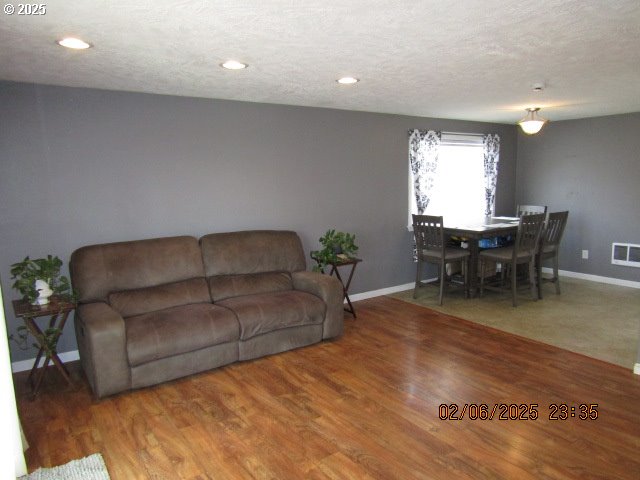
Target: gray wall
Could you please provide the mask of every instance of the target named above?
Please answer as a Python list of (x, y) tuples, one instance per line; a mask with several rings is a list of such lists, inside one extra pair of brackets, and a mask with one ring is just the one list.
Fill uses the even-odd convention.
[[(515, 126), (335, 110), (189, 98), (0, 82), (1, 127), (0, 136), (0, 267), (9, 333), (19, 325), (11, 310), (11, 299), (17, 296), (10, 286), (10, 265), (26, 256), (39, 257), (49, 253), (61, 256), (66, 266), (72, 250), (87, 244), (182, 234), (198, 236), (211, 232), (265, 228), (297, 230), (307, 251), (318, 247), (317, 239), (330, 227), (355, 233), (363, 263), (359, 266), (352, 285), (353, 294), (409, 283), (414, 279), (415, 266), (410, 257), (411, 234), (407, 230), (407, 129), (426, 128), (457, 132), (498, 133), (501, 137), (501, 159), (497, 198), (497, 213), (510, 213), (515, 201), (515, 160), (517, 136)], [(66, 328), (58, 350), (63, 352), (77, 349), (71, 323)], [(12, 345), (13, 361), (34, 357), (34, 351), (23, 352)]]
[[(569, 220), (561, 248), (560, 269), (633, 281), (640, 281), (640, 268), (611, 265), (611, 243), (616, 242), (640, 243), (640, 113), (629, 114), (550, 123), (536, 136), (518, 134), (516, 200), (521, 203), (547, 204), (551, 211), (570, 210)], [(580, 255), (583, 249), (589, 250), (589, 260), (583, 260)]]

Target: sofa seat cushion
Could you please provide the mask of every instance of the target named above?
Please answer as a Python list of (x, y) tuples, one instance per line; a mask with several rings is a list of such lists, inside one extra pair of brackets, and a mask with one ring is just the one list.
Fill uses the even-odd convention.
[(240, 340), (246, 340), (258, 335), (285, 328), (297, 326), (321, 324), (324, 318), (326, 306), (321, 299), (309, 293), (292, 290), (288, 291), (241, 296), (226, 299), (216, 304), (232, 310), (236, 314), (240, 327)]
[(240, 329), (235, 314), (228, 309), (208, 303), (200, 303), (174, 307), (130, 317), (125, 320), (126, 342), (127, 353), (130, 365), (135, 366), (151, 361), (200, 349), (227, 342), (238, 341)]
[(190, 304), (211, 302), (205, 278), (200, 277), (173, 283), (138, 289), (110, 293), (108, 299), (111, 306), (125, 318), (145, 313), (167, 309), (173, 307)]

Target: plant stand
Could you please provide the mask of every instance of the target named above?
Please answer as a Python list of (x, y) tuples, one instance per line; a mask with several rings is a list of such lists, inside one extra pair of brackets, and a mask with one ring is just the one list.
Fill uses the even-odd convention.
[[(29, 382), (32, 388), (32, 398), (36, 397), (49, 363), (52, 362), (68, 383), (73, 387), (73, 383), (65, 366), (57, 354), (57, 343), (70, 312), (75, 309), (75, 304), (51, 296), (50, 303), (41, 306), (31, 305), (25, 300), (13, 300), (13, 307), (16, 317), (22, 318), (28, 330), (38, 343), (39, 349), (34, 364), (28, 377)], [(50, 316), (49, 323), (44, 333), (35, 320), (36, 318)], [(38, 368), (39, 363), (44, 353), (45, 357), (43, 366)]]
[[(344, 298), (349, 306), (344, 308), (345, 311), (352, 314), (354, 318), (357, 318), (355, 311), (348, 294), (348, 290), (350, 286), (357, 264), (361, 262), (362, 260), (358, 258), (350, 258), (346, 259), (341, 259), (335, 262), (330, 262), (331, 268), (329, 275), (335, 275), (341, 283), (343, 287), (343, 292)], [(346, 283), (344, 281), (338, 267), (351, 266)], [(312, 256), (312, 259), (319, 263), (317, 259)], [(325, 269), (320, 269), (323, 274)]]

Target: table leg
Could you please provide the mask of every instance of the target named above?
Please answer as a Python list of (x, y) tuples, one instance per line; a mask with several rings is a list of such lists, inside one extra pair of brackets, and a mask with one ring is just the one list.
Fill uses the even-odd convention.
[(58, 369), (61, 374), (69, 384), (73, 386), (73, 382), (70, 377), (67, 369), (63, 362), (62, 362), (57, 354), (58, 353), (53, 353), (51, 357), (51, 360)]
[(333, 266), (331, 274), (335, 272), (336, 276), (339, 280), (343, 286), (343, 295), (349, 307), (344, 309), (346, 311), (352, 314), (354, 318), (357, 318), (355, 311), (348, 294), (348, 290), (353, 277), (354, 273), (357, 263), (352, 264), (350, 273), (346, 283), (345, 284), (341, 276), (337, 267)]
[(468, 278), (469, 292), (470, 298), (474, 298), (477, 294), (478, 282), (478, 270), (479, 248), (479, 239), (468, 239), (469, 251), (470, 252), (468, 274)]
[(33, 366), (27, 379), (31, 386), (33, 391), (37, 390), (33, 383), (34, 376), (37, 377), (36, 381), (36, 385), (39, 386), (42, 380), (44, 370), (38, 373), (38, 366), (44, 352), (45, 352), (45, 348), (42, 342), (43, 333), (32, 317), (25, 317), (24, 320), (28, 330), (38, 342), (40, 346), (34, 362)]
[(35, 385), (31, 381), (32, 393), (32, 398), (36, 397), (40, 387), (50, 360), (49, 355), (46, 355), (44, 363), (37, 374), (37, 377)]
[[(65, 380), (73, 387), (73, 382), (70, 377), (68, 370), (60, 359), (56, 351), (57, 342), (70, 312), (66, 311), (62, 316), (59, 323), (56, 325), (58, 318), (57, 314), (51, 317), (48, 328), (57, 328), (57, 333), (51, 345), (47, 345), (47, 341), (45, 333), (41, 330), (33, 318), (28, 316), (24, 318), (26, 326), (40, 345), (34, 364), (28, 377), (28, 381), (32, 388), (32, 397), (35, 398), (42, 383), (47, 368), (50, 362), (54, 364)], [(44, 352), (45, 360), (43, 366), (38, 369), (38, 365)]]
[[(62, 375), (69, 384), (73, 387), (73, 382), (70, 377), (67, 369), (63, 362), (60, 359), (55, 349), (51, 354), (51, 359)], [(65, 312), (57, 325), (58, 331), (55, 341), (56, 346), (65, 325), (67, 319), (70, 312)]]
[(37, 370), (37, 367), (42, 357), (43, 351), (44, 353), (44, 348), (42, 347), (41, 346), (37, 354), (35, 361), (27, 379), (31, 383), (31, 379)]
[(347, 282), (345, 286), (345, 297), (347, 301), (350, 308), (350, 312), (353, 315), (354, 319), (357, 318), (354, 307), (353, 306), (348, 295), (348, 291), (357, 265), (355, 262), (352, 266)]

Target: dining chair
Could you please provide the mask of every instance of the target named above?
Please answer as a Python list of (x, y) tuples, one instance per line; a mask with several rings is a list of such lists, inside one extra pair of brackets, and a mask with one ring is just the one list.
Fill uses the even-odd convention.
[(542, 291), (541, 287), (542, 281), (542, 261), (549, 259), (553, 259), (553, 277), (549, 280), (555, 283), (556, 294), (560, 294), (560, 285), (558, 272), (559, 266), (559, 246), (567, 221), (569, 212), (567, 211), (549, 213), (542, 234), (541, 232), (538, 251), (536, 256), (537, 278), (538, 297), (542, 300)]
[(425, 283), (421, 281), (423, 266), (424, 262), (438, 265), (439, 271), (438, 279), (439, 283), (439, 305), (443, 303), (444, 282), (447, 275), (446, 270), (446, 265), (453, 262), (462, 262), (462, 269), (465, 294), (465, 298), (468, 297), (468, 278), (467, 280), (469, 250), (447, 247), (444, 238), (443, 216), (417, 215), (413, 214), (413, 228), (416, 244), (417, 262), (416, 279), (413, 298), (417, 297), (418, 288), (434, 282)]
[(540, 214), (546, 214), (548, 206), (530, 205), (517, 205), (517, 210), (516, 208), (517, 215), (515, 216), (519, 217), (523, 215)]
[(526, 264), (528, 269), (528, 275), (532, 298), (538, 300), (535, 262), (540, 238), (546, 215), (542, 214), (530, 214), (520, 216), (515, 242), (509, 246), (481, 251), (479, 255), (481, 268), (480, 289), (480, 296), (483, 296), (485, 279), (484, 273), (487, 262), (499, 262), (503, 268), (510, 267), (509, 277), (511, 281), (512, 299), (513, 307), (517, 306), (517, 293), (516, 289), (517, 271), (517, 265)]

